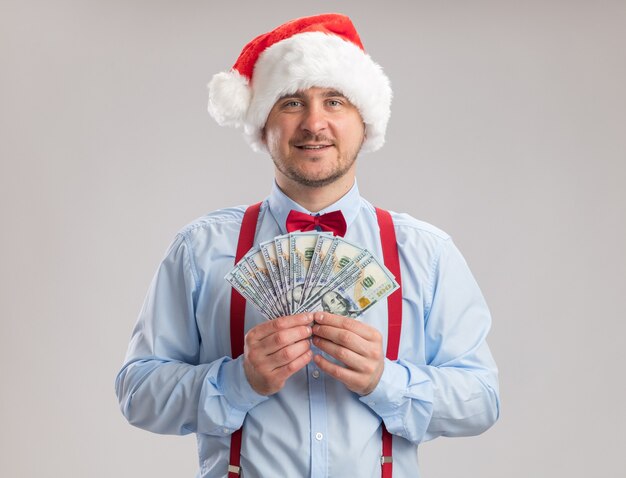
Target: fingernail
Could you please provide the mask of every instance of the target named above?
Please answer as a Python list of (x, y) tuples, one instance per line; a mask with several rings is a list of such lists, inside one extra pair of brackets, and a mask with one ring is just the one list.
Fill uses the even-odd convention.
[(324, 320), (324, 316), (323, 313), (316, 313), (315, 316), (315, 321), (316, 321), (320, 322)]

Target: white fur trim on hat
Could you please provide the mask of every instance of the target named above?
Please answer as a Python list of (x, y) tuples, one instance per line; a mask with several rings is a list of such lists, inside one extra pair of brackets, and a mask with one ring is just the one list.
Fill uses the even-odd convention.
[(209, 94), (208, 110), (211, 115), (217, 122), (220, 126), (231, 126), (238, 127), (243, 124), (251, 99), (251, 91), (249, 87), (247, 78), (235, 70), (228, 72), (222, 72), (214, 75), (208, 86)]

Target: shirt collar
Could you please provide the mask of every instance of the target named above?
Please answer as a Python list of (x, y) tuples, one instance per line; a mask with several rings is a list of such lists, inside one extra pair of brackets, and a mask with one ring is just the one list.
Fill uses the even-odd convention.
[[(286, 235), (286, 219), (289, 213), (292, 209), (311, 215), (316, 214), (309, 211), (288, 197), (278, 186), (275, 180), (273, 186), (271, 193), (268, 198), (268, 205), (271, 213), (279, 226), (282, 233)], [(360, 196), (357, 183), (355, 178), (354, 184), (350, 190), (337, 201), (320, 211), (319, 214), (323, 214), (337, 210), (341, 210), (344, 216), (348, 228), (357, 216), (361, 205), (361, 196)]]

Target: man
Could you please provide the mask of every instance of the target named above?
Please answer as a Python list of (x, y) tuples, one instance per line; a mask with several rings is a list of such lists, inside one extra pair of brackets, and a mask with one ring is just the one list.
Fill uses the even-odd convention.
[[(499, 415), (497, 372), (485, 340), (490, 324), (489, 311), (467, 265), (447, 234), (405, 214), (391, 213), (402, 281), (400, 314), (391, 313), (380, 303), (355, 320), (326, 312), (297, 314), (268, 321), (248, 303), (245, 309), (245, 353), (235, 358), (229, 342), (236, 332), (230, 322), (242, 316), (231, 312), (231, 290), (223, 278), (234, 265), (245, 207), (215, 211), (185, 227), (176, 237), (155, 276), (131, 340), (126, 361), (115, 382), (121, 409), (131, 424), (159, 433), (197, 433), (201, 477), (243, 476), (248, 477), (376, 477), (393, 472), (394, 477), (418, 477), (417, 444), (441, 436), (463, 436), (481, 433), (492, 425)], [(253, 228), (254, 245), (288, 232), (293, 210), (304, 214), (317, 225), (332, 211), (341, 211), (344, 238), (383, 258), (379, 224), (374, 208), (359, 195), (355, 177), (358, 152), (376, 150), (383, 145), (392, 92), (382, 69), (366, 54), (349, 18), (339, 15), (322, 15), (292, 21), (248, 43), (230, 72), (216, 75), (209, 85), (209, 111), (220, 124), (243, 127), (245, 137), (254, 149), (268, 151), (275, 165), (275, 182), (271, 194), (262, 204)], [(398, 360), (385, 358), (385, 348), (394, 336), (399, 338)], [(392, 315), (403, 316), (400, 337), (387, 324)], [(392, 449), (381, 459), (381, 438), (390, 433)]]

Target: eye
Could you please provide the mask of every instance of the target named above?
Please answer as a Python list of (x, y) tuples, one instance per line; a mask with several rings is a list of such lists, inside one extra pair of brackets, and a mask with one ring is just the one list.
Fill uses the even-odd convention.
[(332, 107), (336, 107), (341, 106), (342, 102), (340, 100), (336, 99), (331, 99), (327, 101), (328, 105)]
[(283, 102), (283, 107), (286, 108), (296, 108), (302, 106), (302, 102), (294, 99), (295, 100), (289, 100), (284, 103)]

